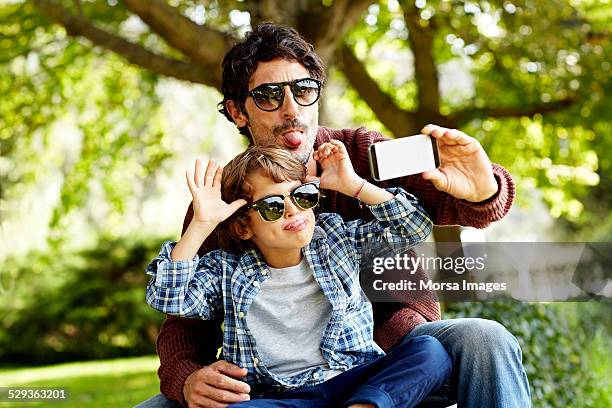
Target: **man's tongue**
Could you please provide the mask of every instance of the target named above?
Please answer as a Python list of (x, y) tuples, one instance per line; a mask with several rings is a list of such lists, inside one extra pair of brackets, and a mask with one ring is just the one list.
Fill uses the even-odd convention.
[(302, 141), (301, 138), (301, 132), (296, 131), (292, 131), (290, 132), (284, 133), (282, 136), (284, 140), (284, 144), (288, 147), (291, 148), (295, 148), (299, 147)]

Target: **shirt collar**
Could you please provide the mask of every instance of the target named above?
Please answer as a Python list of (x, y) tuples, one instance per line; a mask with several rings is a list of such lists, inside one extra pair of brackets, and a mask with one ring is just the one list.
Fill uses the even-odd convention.
[(311, 242), (315, 240), (326, 239), (327, 237), (327, 235), (323, 228), (318, 225), (315, 225), (315, 226), (312, 239)]
[(243, 271), (244, 275), (248, 277), (255, 274), (258, 270), (262, 270), (263, 268), (267, 268), (267, 265), (261, 254), (257, 249), (253, 248), (249, 248), (241, 254), (236, 270)]

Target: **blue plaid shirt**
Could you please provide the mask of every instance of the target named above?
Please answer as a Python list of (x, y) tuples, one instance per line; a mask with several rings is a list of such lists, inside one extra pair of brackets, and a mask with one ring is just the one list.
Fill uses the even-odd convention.
[[(338, 214), (319, 214), (312, 239), (303, 249), (304, 258), (314, 270), (315, 278), (332, 307), (331, 317), (320, 342), (320, 351), (331, 369), (344, 371), (385, 354), (373, 340), (373, 322), (372, 307), (361, 288), (359, 278), (360, 264), (368, 249), (378, 245), (383, 245), (398, 253), (426, 239), (432, 228), (431, 220), (415, 198), (400, 188), (391, 188), (394, 198), (384, 203), (369, 207), (376, 219), (367, 223), (361, 219), (345, 223)], [(223, 314), (224, 322), (223, 356), (227, 360), (249, 371), (244, 381), (259, 391), (284, 391), (323, 382), (323, 369), (318, 367), (291, 377), (280, 377), (269, 371), (257, 352), (254, 338), (246, 324), (246, 318), (250, 305), (269, 275), (269, 268), (258, 250), (252, 249), (240, 254), (232, 254), (222, 250), (215, 250), (193, 260), (173, 262), (170, 256), (175, 243), (165, 242), (158, 257), (145, 270), (151, 277), (147, 289), (147, 302), (158, 311), (173, 315), (211, 319), (214, 315)]]

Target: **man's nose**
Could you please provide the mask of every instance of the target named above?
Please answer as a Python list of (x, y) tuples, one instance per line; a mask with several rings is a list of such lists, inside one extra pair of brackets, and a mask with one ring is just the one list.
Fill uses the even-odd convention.
[(285, 94), (282, 107), (281, 108), (281, 112), (284, 118), (292, 119), (298, 116), (299, 112), (300, 105), (297, 104), (289, 86), (287, 84), (284, 89), (285, 89)]

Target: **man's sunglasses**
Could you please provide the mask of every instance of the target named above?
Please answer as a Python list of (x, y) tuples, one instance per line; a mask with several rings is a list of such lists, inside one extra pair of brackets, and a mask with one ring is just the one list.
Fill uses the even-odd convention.
[(320, 191), (318, 182), (309, 182), (296, 187), (290, 192), (286, 194), (272, 195), (263, 198), (246, 207), (245, 211), (252, 209), (256, 210), (264, 221), (273, 222), (278, 220), (284, 215), (285, 209), (285, 199), (288, 195), (296, 205), (303, 210), (314, 208), (319, 203)]
[(315, 103), (319, 98), (322, 85), (321, 81), (311, 78), (304, 78), (290, 81), (275, 83), (263, 83), (252, 90), (246, 95), (252, 97), (257, 107), (265, 111), (274, 111), (280, 108), (283, 104), (285, 93), (284, 87), (289, 86), (294, 99), (296, 103), (302, 106), (309, 106)]

